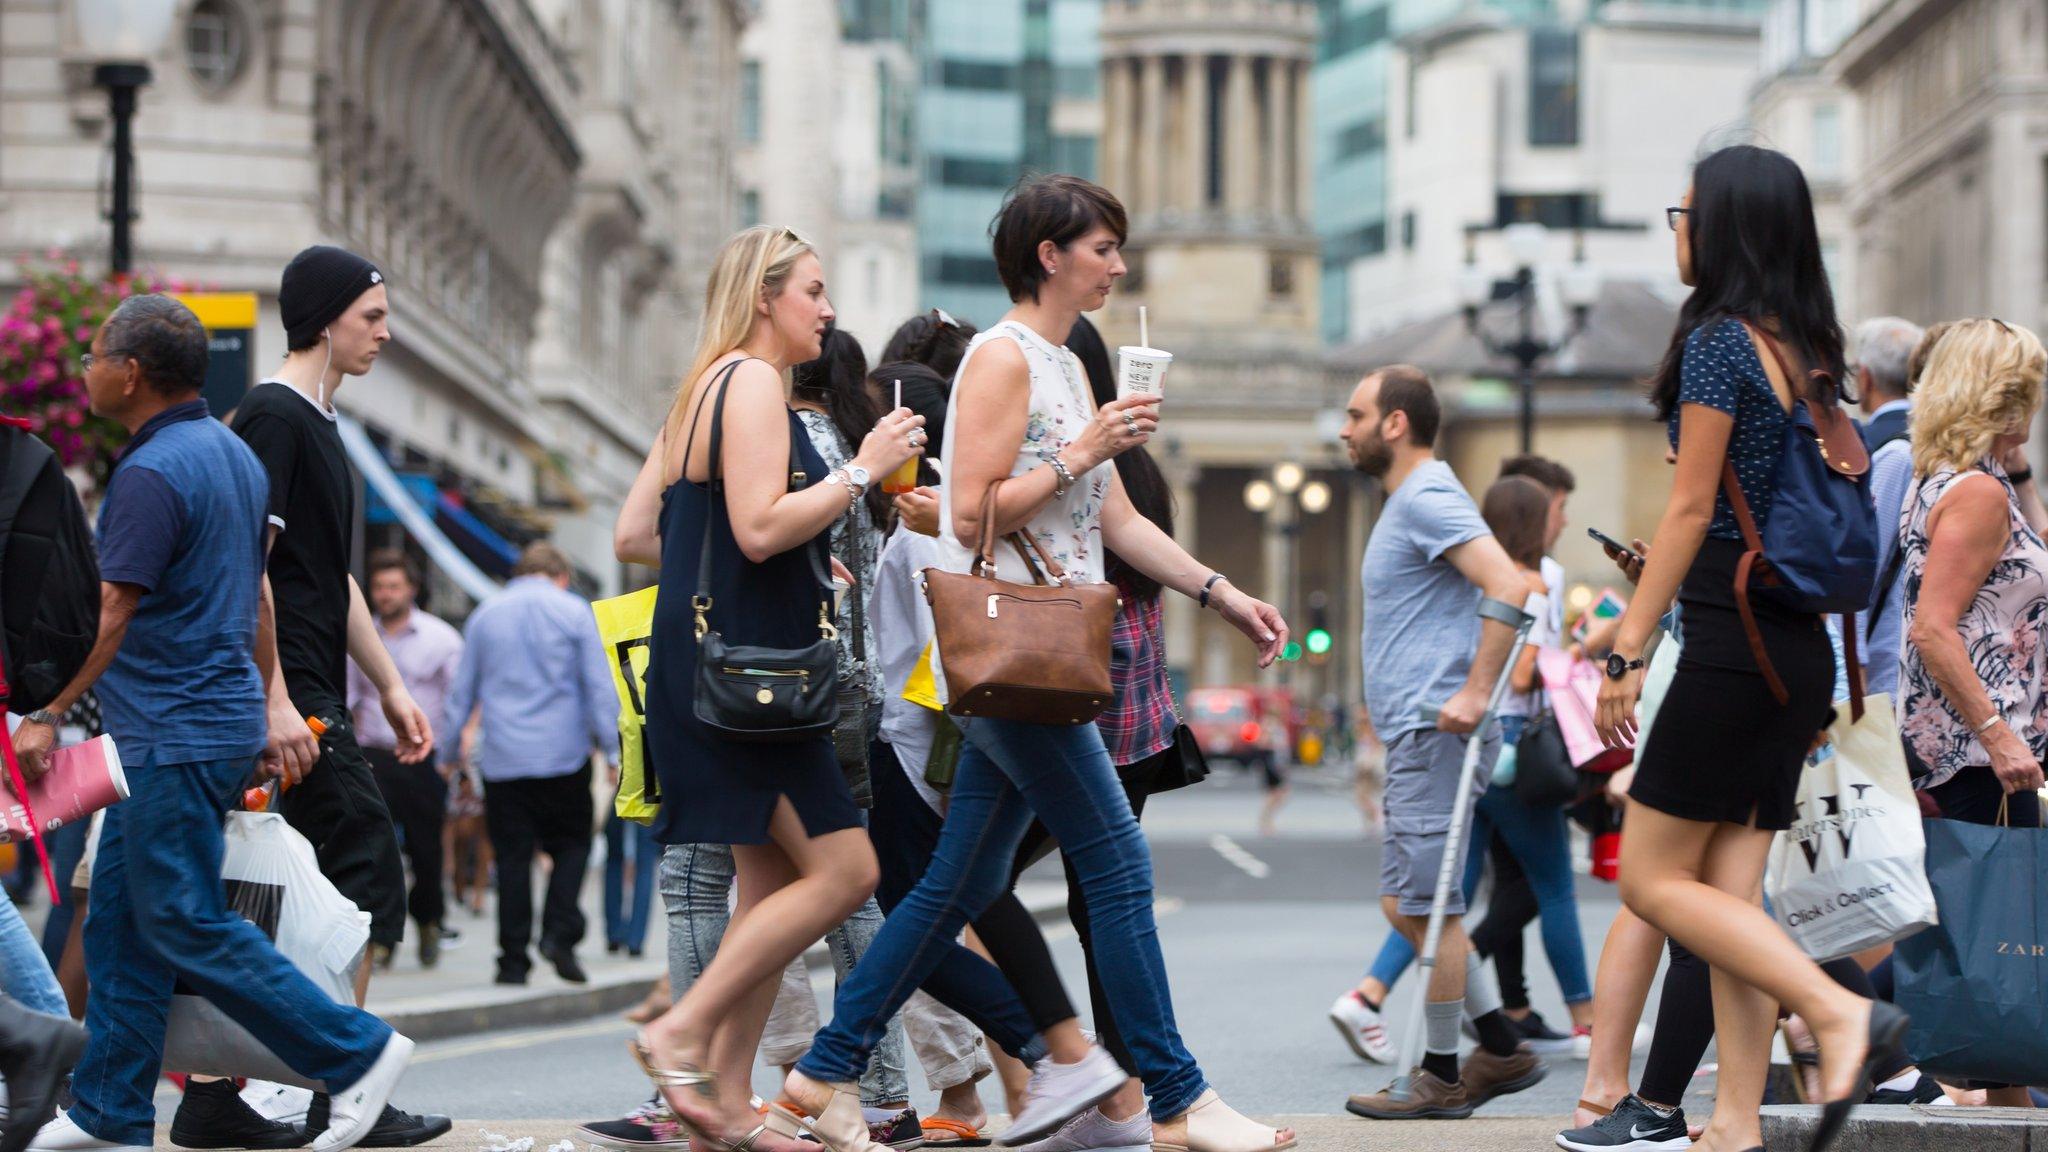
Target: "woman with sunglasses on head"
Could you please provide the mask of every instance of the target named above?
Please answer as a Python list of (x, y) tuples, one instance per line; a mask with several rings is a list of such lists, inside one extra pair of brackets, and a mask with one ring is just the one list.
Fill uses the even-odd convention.
[[(785, 1093), (816, 1116), (844, 1099), (887, 1019), (940, 964), (960, 962), (957, 937), (964, 924), (1009, 888), (1011, 857), (1035, 814), (1072, 859), (1087, 903), (1107, 998), (1148, 1090), (1154, 1148), (1197, 1152), (1271, 1152), (1293, 1146), (1293, 1134), (1250, 1121), (1222, 1104), (1179, 1039), (1152, 913), (1152, 877), (1148, 850), (1097, 728), (959, 717), (964, 739), (941, 839), (930, 869), (889, 917), (869, 953), (839, 990), (833, 1018), (785, 1084)], [(1125, 211), (1112, 195), (1084, 179), (1056, 176), (1027, 181), (996, 218), (995, 260), (1014, 305), (1003, 321), (977, 338), (964, 361), (949, 411), (941, 541), (946, 570), (966, 574), (974, 563), (985, 495), (996, 485), (993, 531), (1027, 533), (1076, 582), (1101, 583), (1105, 547), (1166, 587), (1215, 608), (1258, 645), (1261, 665), (1270, 664), (1286, 640), (1286, 626), (1275, 609), (1239, 591), (1135, 512), (1108, 462), (1148, 440), (1158, 424), (1157, 398), (1135, 396), (1097, 408), (1075, 357), (1060, 346), (1082, 312), (1100, 309), (1124, 268)], [(1126, 1076), (1113, 1058), (1071, 1032), (1059, 1032), (1026, 1047), (1035, 1069), (1025, 1105), (1003, 1140), (1013, 1145), (1041, 1138), (1118, 1091)], [(865, 1132), (849, 1124), (819, 1127), (832, 1152), (860, 1152)], [(1006, 549), (997, 555), (1000, 579), (1030, 581), (1023, 558)], [(985, 973), (995, 996), (1008, 989), (991, 965)]]
[(859, 909), (875, 889), (877, 862), (827, 733), (799, 742), (755, 743), (733, 740), (699, 719), (695, 686), (700, 634), (709, 624), (737, 645), (800, 650), (832, 636), (830, 592), (820, 575), (830, 531), (861, 500), (868, 483), (921, 453), (922, 419), (898, 409), (879, 418), (848, 466), (828, 470), (790, 404), (785, 375), (795, 365), (816, 359), (833, 316), (820, 263), (810, 245), (789, 229), (758, 226), (729, 239), (712, 264), (695, 361), (620, 514), (614, 541), (619, 560), (660, 567), (663, 587), (653, 619), (653, 659), (646, 676), (648, 754), (666, 797), (654, 833), (663, 845), (731, 844), (737, 869), (738, 906), (716, 954), (672, 1009), (648, 1025), (632, 1045), (635, 1057), (691, 1135), (695, 1152), (801, 1152), (802, 1142), (767, 1131), (750, 1107), (749, 1074), (784, 966)]
[[(1721, 1060), (1716, 1105), (1699, 1152), (1742, 1152), (1762, 1146), (1759, 1114), (1778, 1004), (1802, 1015), (1819, 1039), (1824, 1110), (1811, 1147), (1831, 1143), (1852, 1104), (1863, 1101), (1871, 1061), (1892, 1047), (1903, 1030), (1902, 1013), (1843, 989), (1802, 952), (1760, 907), (1762, 877), (1774, 831), (1789, 827), (1804, 759), (1831, 719), (1834, 655), (1820, 617), (1754, 598), (1755, 652), (1737, 600), (1737, 566), (1746, 549), (1741, 499), (1759, 527), (1768, 526), (1784, 452), (1812, 449), (1786, 435), (1799, 402), (1829, 441), (1862, 450), (1835, 388), (1843, 370), (1841, 339), (1804, 177), (1792, 160), (1767, 149), (1735, 145), (1700, 160), (1682, 206), (1670, 210), (1680, 280), (1692, 288), (1651, 393), (1677, 452), (1675, 485), (1615, 642), (1600, 697), (1598, 727), (1611, 747), (1632, 741), (1646, 644), (1675, 597), (1682, 603), (1685, 637), (1674, 682), (1638, 755), (1622, 849), (1621, 888), (1627, 907), (1708, 963)], [(1724, 491), (1724, 470), (1740, 485)], [(1778, 673), (1774, 686), (1759, 655)]]

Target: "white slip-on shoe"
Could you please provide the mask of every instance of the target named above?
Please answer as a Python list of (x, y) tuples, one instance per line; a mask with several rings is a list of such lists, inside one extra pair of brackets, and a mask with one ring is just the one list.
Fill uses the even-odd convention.
[(94, 1137), (71, 1120), (67, 1112), (59, 1110), (55, 1117), (43, 1126), (30, 1141), (27, 1152), (148, 1152), (149, 1146), (124, 1145)]
[(338, 1152), (353, 1147), (375, 1127), (390, 1096), (403, 1076), (415, 1046), (408, 1038), (394, 1031), (377, 1059), (359, 1080), (341, 1090), (330, 1090), (329, 1126), (312, 1143), (313, 1152)]
[(1025, 1095), (1025, 1103), (997, 1143), (1013, 1148), (1050, 1136), (1077, 1114), (1092, 1108), (1118, 1091), (1129, 1077), (1112, 1056), (1099, 1046), (1092, 1046), (1084, 1058), (1072, 1064), (1059, 1064), (1049, 1056), (1036, 1062)]
[(1152, 1120), (1144, 1110), (1126, 1120), (1118, 1121), (1109, 1119), (1098, 1106), (1084, 1110), (1051, 1135), (1042, 1140), (1018, 1147), (1016, 1152), (1150, 1152), (1152, 1136)]

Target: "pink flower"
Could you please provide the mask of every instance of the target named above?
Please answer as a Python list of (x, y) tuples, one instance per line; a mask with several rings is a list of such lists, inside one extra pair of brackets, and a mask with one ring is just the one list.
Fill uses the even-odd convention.
[(64, 422), (69, 426), (75, 428), (80, 427), (84, 421), (84, 412), (77, 408), (71, 408), (65, 413)]
[(90, 344), (94, 336), (93, 330), (89, 326), (81, 325), (73, 332), (73, 339), (80, 344)]

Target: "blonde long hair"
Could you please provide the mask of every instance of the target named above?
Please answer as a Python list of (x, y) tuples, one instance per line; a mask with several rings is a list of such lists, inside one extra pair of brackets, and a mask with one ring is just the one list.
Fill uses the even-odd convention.
[(1978, 318), (1955, 322), (1933, 347), (1917, 388), (1910, 423), (1915, 477), (1924, 477), (1944, 469), (1971, 469), (1988, 454), (1996, 438), (2024, 427), (2042, 403), (2044, 373), (2048, 373), (2048, 355), (2038, 337), (2027, 328), (1992, 319)]
[(779, 294), (799, 259), (814, 252), (813, 246), (792, 228), (756, 224), (730, 237), (716, 254), (708, 279), (696, 350), (690, 369), (682, 378), (664, 426), (664, 434), (672, 439), (680, 427), (693, 384), (718, 360), (741, 346), (753, 328), (756, 304)]

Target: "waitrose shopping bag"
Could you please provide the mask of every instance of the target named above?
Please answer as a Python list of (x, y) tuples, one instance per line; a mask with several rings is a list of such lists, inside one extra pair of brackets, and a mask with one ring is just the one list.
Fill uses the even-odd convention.
[(1913, 1017), (1905, 1048), (1922, 1070), (1947, 1080), (1970, 1079), (2029, 1085), (2048, 1084), (2048, 830), (1975, 825), (1946, 819), (1924, 820), (1927, 875), (1939, 910), (1940, 924), (1900, 943), (1894, 953), (1895, 1003)]
[(1797, 814), (1790, 828), (1774, 837), (1765, 889), (1779, 923), (1809, 955), (1822, 962), (1897, 940), (1920, 931), (1936, 922), (1936, 904), (1923, 867), (1925, 846), (1917, 799), (1910, 783), (1893, 707), (1888, 694), (1866, 696), (1863, 719), (1852, 721), (1848, 708), (1840, 709), (1817, 759), (1804, 768), (1797, 796)]
[(621, 778), (614, 809), (619, 817), (650, 825), (660, 810), (661, 799), (658, 781), (648, 762), (644, 732), (645, 712), (645, 678), (651, 651), (649, 645), (658, 587), (652, 586), (626, 595), (597, 601), (592, 605), (620, 701), (619, 726)]
[[(222, 874), (231, 908), (261, 928), (281, 953), (325, 994), (340, 1003), (353, 1004), (355, 979), (369, 936), (369, 919), (321, 874), (310, 843), (277, 814), (238, 811), (227, 814), (223, 830), (225, 845)], [(261, 1079), (319, 1090), (324, 1086), (301, 1076), (210, 1002), (180, 985), (173, 995), (166, 1028), (163, 1069), (169, 1072)]]

